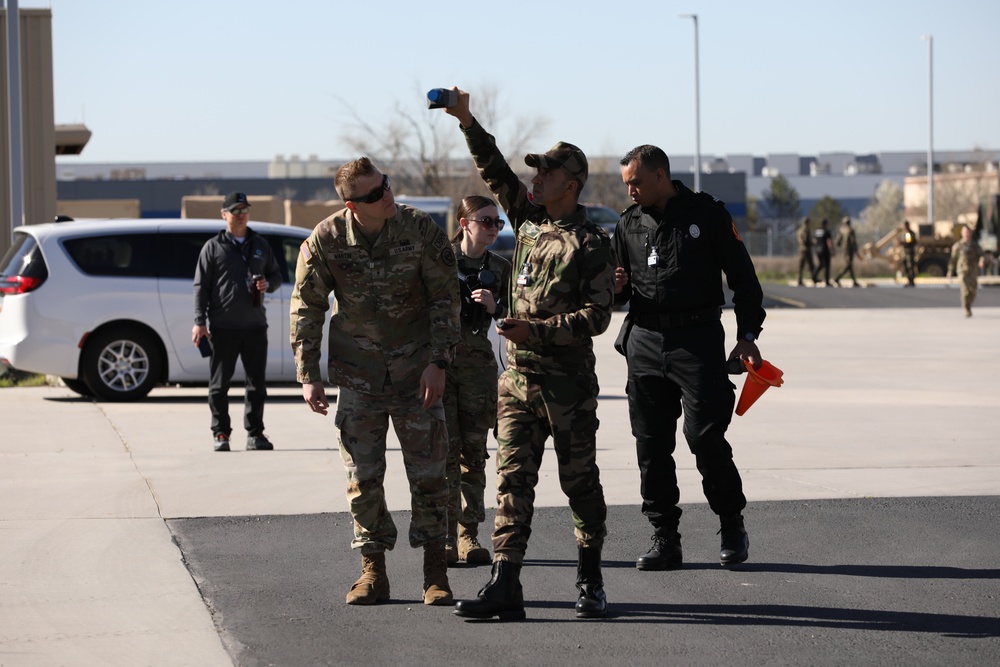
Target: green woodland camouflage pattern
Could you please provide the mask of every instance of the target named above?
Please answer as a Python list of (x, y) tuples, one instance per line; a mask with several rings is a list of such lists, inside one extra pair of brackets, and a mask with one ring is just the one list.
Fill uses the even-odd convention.
[(595, 374), (574, 377), (552, 376), (539, 380), (519, 373), (507, 371), (500, 377), (497, 442), (497, 507), (493, 543), (496, 558), (522, 563), (531, 531), (536, 484), (547, 437), (551, 435), (558, 466), (560, 487), (569, 499), (577, 544), (583, 547), (600, 548), (606, 535), (607, 511), (596, 458), (597, 406), (598, 382)]
[[(494, 139), (476, 122), (464, 130), (467, 143), (481, 176), (511, 220), (517, 238), (508, 299), (509, 317), (531, 321), (528, 341), (507, 346), (508, 368), (501, 377), (498, 402), (497, 511), (493, 542), (495, 559), (522, 562), (528, 541), (538, 469), (547, 437), (552, 435), (562, 490), (569, 496), (578, 544), (590, 547), (601, 547), (605, 533), (606, 509), (596, 461), (596, 398), (598, 391), (592, 337), (603, 333), (610, 324), (616, 261), (609, 239), (601, 227), (589, 221), (583, 206), (564, 220), (550, 221), (544, 209), (530, 203), (526, 186), (520, 182), (497, 148)], [(517, 275), (525, 271), (529, 278), (527, 285), (517, 285)]]
[(951, 249), (949, 264), (949, 273), (958, 276), (960, 280), (961, 302), (964, 309), (969, 312), (977, 294), (978, 284), (978, 268), (980, 259), (982, 255), (982, 250), (979, 244), (973, 240), (966, 242), (959, 240), (954, 243)]
[[(487, 336), (493, 320), (488, 317), (485, 326), (474, 333), (472, 326), (462, 325), (460, 342), (455, 349), (454, 360), (447, 370), (444, 402), (449, 440), (449, 448), (446, 466), (449, 490), (449, 514), (461, 524), (469, 526), (477, 525), (485, 520), (484, 496), (486, 481), (485, 471), (488, 432), (496, 424), (497, 404), (497, 380), (498, 370), (493, 345)], [(499, 277), (500, 293), (505, 293), (510, 277), (510, 262), (492, 252), (488, 252), (483, 267)], [(460, 265), (464, 257), (458, 243), (452, 246)], [(505, 310), (502, 298), (498, 304), (498, 313), (502, 315)]]
[(383, 484), (386, 470), (385, 445), (390, 416), (400, 445), (412, 499), (409, 544), (414, 547), (445, 539), (448, 500), (445, 467), (447, 436), (443, 406), (439, 404), (426, 411), (411, 394), (396, 395), (389, 392), (374, 396), (342, 388), (338, 395), (336, 417), (341, 453), (347, 477), (347, 497), (354, 522), (353, 548), (360, 548), (363, 554), (391, 550), (396, 543), (397, 531), (386, 504)]
[[(592, 336), (602, 334), (610, 324), (616, 262), (609, 238), (601, 227), (587, 219), (584, 207), (579, 206), (574, 214), (561, 221), (549, 221), (544, 208), (533, 205), (528, 199), (526, 186), (520, 182), (496, 147), (494, 139), (476, 121), (466, 132), (467, 142), (481, 176), (508, 215), (517, 238), (508, 297), (509, 317), (531, 321), (529, 340), (515, 347), (509, 343), (507, 350), (509, 367), (524, 373), (570, 375), (593, 368), (595, 363)], [(531, 284), (519, 287), (515, 278), (528, 264)]]
[(290, 339), (299, 383), (322, 381), (320, 363), (323, 328), (331, 292), (336, 298), (329, 327), (329, 378), (339, 389), (336, 419), (348, 482), (347, 495), (355, 525), (353, 546), (366, 554), (393, 548), (397, 533), (385, 505), (384, 488), (386, 434), (390, 415), (400, 442), (412, 497), (410, 544), (416, 546), (446, 537), (447, 497), (445, 466), (448, 444), (442, 404), (424, 410), (418, 393), (420, 376), (432, 359), (450, 359), (459, 335), (459, 302), (454, 253), (443, 231), (424, 212), (401, 205), (372, 245), (357, 234), (352, 213), (345, 208), (320, 223), (300, 248), (290, 309)]
[(459, 338), (459, 302), (454, 253), (444, 232), (426, 213), (406, 206), (398, 206), (396, 216), (390, 219), (370, 251), (354, 229), (353, 215), (346, 208), (321, 222), (301, 246), (290, 308), (290, 337), (299, 383), (320, 381), (322, 331), (331, 291), (336, 298), (329, 327), (329, 382), (367, 394), (381, 394), (387, 376), (394, 391), (418, 390), (420, 375), (432, 359), (452, 360), (452, 351)]

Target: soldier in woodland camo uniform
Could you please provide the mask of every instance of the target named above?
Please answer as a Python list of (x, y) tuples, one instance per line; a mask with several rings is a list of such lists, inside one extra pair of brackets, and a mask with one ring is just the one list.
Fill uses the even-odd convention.
[(478, 538), (479, 525), (485, 520), (484, 494), (486, 481), (487, 437), (497, 420), (497, 364), (492, 341), (487, 337), (495, 319), (502, 319), (507, 313), (504, 294), (510, 278), (510, 262), (486, 249), (495, 239), (504, 223), (494, 202), (487, 197), (472, 195), (460, 201), (457, 215), (461, 228), (452, 241), (457, 260), (462, 306), (460, 344), (456, 347), (454, 360), (447, 372), (444, 402), (450, 443), (447, 467), (450, 497), (449, 512), (449, 564), (463, 560), (470, 564), (490, 563), (492, 558), (488, 549), (480, 545)]
[(961, 228), (961, 239), (952, 245), (947, 275), (951, 284), (951, 276), (956, 275), (960, 278), (961, 300), (966, 317), (972, 317), (971, 307), (976, 297), (978, 284), (978, 272), (982, 265), (983, 252), (979, 244), (973, 237), (973, 230), (967, 225)]
[(313, 411), (325, 415), (329, 406), (319, 369), (324, 325), (331, 293), (337, 298), (329, 326), (329, 378), (339, 389), (336, 424), (340, 432), (340, 448), (348, 479), (347, 495), (354, 522), (353, 547), (361, 550), (363, 574), (347, 595), (347, 604), (373, 604), (390, 598), (384, 551), (393, 549), (398, 533), (385, 503), (384, 487), (386, 438), (390, 417), (400, 442), (413, 502), (409, 538), (412, 547), (424, 547), (424, 604), (452, 604), (445, 558), (447, 499), (445, 465), (448, 443), (442, 403), (446, 369), (458, 338), (458, 295), (454, 253), (444, 232), (422, 211), (395, 204), (388, 180), (364, 157), (339, 168), (334, 185), (347, 207), (321, 222), (301, 245), (290, 309), (290, 338), (304, 398)]
[(587, 159), (577, 146), (561, 142), (544, 154), (529, 154), (525, 164), (536, 169), (531, 195), (505, 161), (494, 140), (470, 114), (468, 94), (458, 90), (458, 104), (445, 110), (459, 121), (480, 175), (506, 211), (517, 236), (509, 295), (509, 315), (500, 323), (501, 335), (507, 338), (508, 368), (500, 378), (497, 435), (498, 506), (493, 537), (494, 562), (491, 580), (475, 599), (457, 603), (457, 615), (476, 618), (524, 618), (524, 607), (519, 575), (531, 530), (535, 486), (546, 439), (551, 435), (559, 469), (560, 484), (570, 501), (578, 548), (577, 617), (598, 617), (607, 614), (600, 564), (607, 510), (596, 461), (597, 401), (598, 388), (592, 337), (603, 333), (610, 324), (616, 263), (609, 239), (601, 227), (587, 219), (585, 208), (577, 203), (588, 174)]

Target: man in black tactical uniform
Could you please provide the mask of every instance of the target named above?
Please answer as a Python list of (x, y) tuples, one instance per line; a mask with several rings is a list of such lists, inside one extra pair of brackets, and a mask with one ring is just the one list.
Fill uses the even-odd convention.
[(678, 527), (681, 514), (674, 456), (676, 420), (684, 412), (684, 434), (696, 459), (708, 502), (721, 521), (721, 564), (726, 566), (747, 560), (749, 541), (741, 514), (746, 505), (742, 482), (725, 435), (733, 412), (736, 389), (727, 376), (720, 306), (725, 302), (720, 275), (725, 272), (729, 287), (733, 290), (738, 340), (728, 358), (747, 360), (756, 368), (762, 360), (755, 342), (765, 316), (762, 290), (746, 249), (724, 205), (705, 193), (695, 193), (671, 178), (668, 156), (660, 149), (646, 144), (631, 150), (620, 162), (623, 179), (635, 204), (622, 214), (612, 240), (620, 265), (616, 272), (616, 303), (632, 302), (615, 347), (628, 362), (627, 392), (641, 478), (642, 510), (653, 526), (652, 547), (636, 561), (639, 570), (660, 570), (681, 568), (683, 559)]

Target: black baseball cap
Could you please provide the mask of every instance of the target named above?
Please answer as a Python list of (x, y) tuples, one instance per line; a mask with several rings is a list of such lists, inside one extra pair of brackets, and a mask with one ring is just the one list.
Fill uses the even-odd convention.
[(225, 196), (222, 209), (231, 212), (238, 205), (243, 205), (250, 207), (246, 194), (242, 192), (232, 192)]

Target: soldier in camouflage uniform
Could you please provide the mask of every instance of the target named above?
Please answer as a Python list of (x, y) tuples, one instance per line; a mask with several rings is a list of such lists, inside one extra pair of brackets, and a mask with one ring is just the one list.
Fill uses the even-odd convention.
[(400, 444), (412, 497), (412, 517), (408, 535), (411, 547), (424, 547), (424, 604), (452, 604), (445, 554), (447, 507), (446, 457), (448, 445), (443, 405), (445, 372), (458, 339), (459, 306), (454, 253), (444, 233), (425, 212), (394, 203), (388, 179), (365, 157), (340, 167), (334, 185), (347, 207), (321, 222), (301, 245), (290, 309), (290, 338), (303, 397), (312, 411), (325, 415), (329, 407), (320, 372), (322, 331), (331, 292), (337, 298), (329, 326), (329, 378), (339, 389), (336, 423), (340, 433), (340, 449), (347, 475), (347, 496), (355, 526), (352, 547), (361, 549), (363, 573), (347, 595), (347, 604), (373, 604), (390, 598), (384, 551), (393, 549), (398, 533), (386, 505), (384, 491), (386, 439), (390, 416)]
[(835, 245), (844, 251), (845, 265), (841, 272), (835, 277), (834, 282), (840, 288), (840, 279), (849, 273), (853, 283), (853, 287), (860, 287), (855, 275), (853, 267), (854, 258), (858, 255), (858, 245), (855, 232), (852, 227), (850, 216), (845, 216), (842, 220), (843, 225), (839, 231), (835, 243)]
[(917, 236), (912, 230), (909, 221), (905, 220), (897, 238), (903, 252), (903, 266), (907, 281), (906, 287), (915, 287), (915, 277), (917, 273), (917, 255), (918, 241)]
[(450, 443), (447, 467), (450, 497), (449, 512), (449, 564), (463, 560), (469, 564), (490, 563), (492, 559), (488, 549), (480, 545), (478, 538), (479, 524), (485, 520), (484, 498), (488, 432), (496, 424), (497, 404), (497, 361), (488, 333), (495, 319), (502, 319), (506, 314), (505, 299), (499, 296), (506, 292), (510, 276), (510, 262), (486, 249), (495, 239), (504, 223), (494, 202), (486, 197), (475, 195), (462, 199), (457, 214), (461, 228), (452, 241), (457, 260), (462, 301), (461, 340), (455, 351), (454, 360), (447, 370), (444, 402)]
[(796, 234), (797, 239), (799, 256), (798, 275), (797, 286), (804, 286), (802, 275), (804, 268), (808, 265), (810, 277), (815, 271), (812, 250), (813, 239), (810, 229), (810, 218), (804, 217), (801, 222)]
[(972, 316), (971, 307), (976, 297), (978, 284), (978, 273), (983, 263), (983, 253), (981, 247), (974, 238), (972, 229), (965, 224), (961, 230), (961, 239), (952, 246), (951, 250), (947, 275), (950, 285), (952, 275), (958, 275), (961, 281), (961, 302), (967, 318)]
[(509, 296), (509, 316), (499, 323), (500, 334), (507, 338), (507, 369), (500, 378), (497, 420), (497, 510), (493, 537), (494, 561), (491, 579), (474, 600), (459, 601), (455, 614), (475, 618), (524, 618), (523, 596), (519, 576), (531, 530), (535, 486), (546, 440), (551, 434), (562, 488), (570, 500), (578, 549), (576, 617), (604, 617), (607, 607), (600, 566), (607, 511), (596, 461), (597, 402), (598, 388), (592, 337), (603, 333), (610, 324), (616, 263), (608, 236), (599, 225), (589, 221), (578, 199), (589, 172), (586, 157), (578, 147), (561, 142), (544, 154), (528, 154), (525, 163), (537, 169), (531, 195), (507, 164), (493, 139), (469, 112), (469, 95), (457, 89), (458, 104), (445, 110), (458, 119), (477, 168), (510, 219), (517, 237)]

